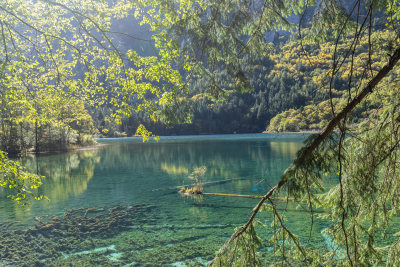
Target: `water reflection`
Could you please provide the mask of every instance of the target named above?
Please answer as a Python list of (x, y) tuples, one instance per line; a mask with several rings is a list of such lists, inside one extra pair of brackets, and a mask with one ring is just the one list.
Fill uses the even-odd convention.
[[(255, 194), (261, 194), (278, 181), (282, 172), (290, 163), (296, 152), (301, 146), (302, 138), (282, 139), (254, 139), (242, 140), (231, 138), (220, 140), (187, 140), (183, 138), (155, 143), (130, 142), (125, 139), (118, 141), (99, 141), (108, 144), (89, 151), (81, 151), (37, 157), (30, 157), (24, 160), (23, 164), (31, 170), (46, 177), (40, 192), (48, 197), (50, 201), (33, 202), (30, 207), (22, 208), (11, 203), (9, 199), (0, 199), (0, 207), (2, 211), (0, 221), (10, 218), (21, 220), (44, 214), (60, 213), (67, 209), (85, 207), (116, 205), (127, 203), (146, 203), (165, 200), (163, 194), (155, 194), (151, 191), (156, 188), (167, 188), (192, 182), (187, 178), (195, 167), (206, 166), (205, 182), (237, 178), (243, 178), (243, 180), (205, 188), (209, 192)], [(187, 213), (199, 220), (207, 220), (210, 216), (203, 210), (193, 207)], [(175, 204), (176, 200), (168, 196), (168, 201)], [(228, 206), (230, 200), (225, 200)]]
[(101, 160), (97, 150), (93, 150), (91, 151), (87, 151), (61, 154), (45, 157), (40, 157), (32, 158), (24, 163), (29, 168), (46, 177), (46, 179), (41, 189), (46, 196), (53, 202), (65, 201), (72, 196), (77, 196), (82, 194), (87, 190), (87, 186), (94, 174), (95, 164)]
[(172, 165), (166, 162), (165, 162), (161, 164), (161, 170), (162, 170), (168, 174), (173, 176), (180, 175), (185, 174), (183, 175), (188, 175), (189, 173), (189, 169), (181, 166), (177, 166), (174, 164), (172, 164)]
[(35, 201), (31, 200), (29, 205), (25, 207), (10, 204), (8, 199), (1, 199), (1, 206), (5, 206), (3, 216), (8, 213), (8, 217), (11, 217), (20, 220), (31, 217), (32, 205), (35, 207), (40, 206), (49, 208), (59, 206), (71, 197), (76, 197), (84, 194), (87, 189), (89, 181), (93, 178), (95, 166), (101, 159), (97, 150), (84, 151), (42, 156), (37, 157), (31, 156), (23, 159), (22, 164), (26, 166), (31, 172), (37, 173), (45, 177), (43, 184), (39, 189), (39, 193), (45, 195), (50, 201), (45, 200), (39, 201)]
[(280, 156), (283, 157), (291, 156), (295, 155), (299, 148), (299, 143), (297, 142), (279, 142), (273, 141), (269, 143), (269, 145), (271, 149), (275, 154)]
[(102, 154), (100, 168), (107, 169), (111, 166), (119, 166), (124, 169), (129, 169), (133, 171), (140, 169), (151, 169), (162, 172), (170, 178), (178, 182), (185, 180), (195, 167), (202, 166), (206, 166), (207, 170), (206, 177), (210, 180), (235, 178), (242, 177), (257, 176), (258, 181), (265, 180), (269, 183), (273, 183), (277, 181), (282, 173), (282, 169), (286, 168), (297, 151), (301, 146), (300, 140), (278, 141), (272, 141), (264, 140), (255, 142), (249, 141), (243, 141), (239, 142), (229, 141), (224, 142), (218, 141), (202, 141), (191, 143), (165, 143), (161, 142), (157, 144), (126, 143), (117, 145), (112, 145), (114, 149), (105, 149)]
[[(203, 140), (199, 138), (180, 138), (153, 143), (144, 144), (140, 141), (131, 141), (127, 139), (103, 141), (108, 144), (94, 150), (27, 158), (23, 163), (31, 170), (47, 177), (40, 189), (42, 193), (50, 198), (50, 202), (44, 201), (34, 201), (31, 206), (24, 208), (17, 206), (8, 199), (0, 199), (0, 221), (20, 221), (18, 228), (32, 228), (35, 220), (47, 221), (54, 215), (62, 219), (66, 211), (82, 208), (77, 219), (81, 219), (89, 208), (106, 211), (122, 205), (148, 207), (143, 215), (137, 216), (127, 225), (119, 225), (107, 232), (100, 230), (101, 236), (86, 236), (81, 232), (69, 231), (63, 228), (52, 236), (41, 236), (45, 250), (39, 249), (40, 258), (55, 260), (51, 266), (96, 265), (91, 261), (96, 258), (100, 264), (122, 265), (134, 262), (142, 266), (165, 266), (197, 257), (200, 250), (203, 260), (209, 260), (232, 233), (233, 229), (245, 222), (258, 200), (246, 198), (233, 198), (209, 195), (197, 198), (182, 197), (173, 190), (152, 191), (156, 188), (169, 188), (192, 182), (187, 178), (195, 167), (203, 166), (207, 167), (205, 182), (242, 178), (233, 182), (215, 184), (204, 188), (205, 192), (244, 194), (262, 194), (277, 182), (285, 168), (289, 165), (301, 145), (302, 138), (255, 138), (251, 136), (244, 139), (239, 135), (211, 140)], [(289, 203), (288, 217), (300, 228), (294, 232), (300, 235), (307, 232), (303, 227), (310, 218), (298, 210), (291, 212), (292, 208)], [(109, 252), (80, 255), (81, 251), (111, 248), (122, 257), (110, 263)], [(259, 214), (259, 219), (269, 225), (273, 217), (268, 212)], [(17, 244), (35, 250), (25, 235)], [(60, 234), (74, 234), (60, 243)], [(67, 258), (61, 257), (60, 251), (73, 256)], [(320, 227), (314, 226), (315, 231), (320, 231)], [(54, 251), (58, 251), (60, 255), (54, 255)], [(63, 242), (63, 248), (58, 247)], [(29, 252), (25, 255), (33, 255)]]

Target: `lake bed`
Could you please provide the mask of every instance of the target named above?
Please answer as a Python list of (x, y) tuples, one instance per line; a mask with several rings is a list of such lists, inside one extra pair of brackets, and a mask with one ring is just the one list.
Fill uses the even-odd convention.
[[(51, 200), (34, 201), (27, 207), (20, 207), (4, 197), (0, 201), (1, 212), (0, 221), (5, 222), (2, 237), (5, 241), (0, 249), (0, 257), (4, 263), (52, 266), (56, 265), (153, 266), (203, 266), (214, 257), (215, 253), (233, 233), (235, 228), (246, 222), (258, 200), (254, 199), (217, 196), (189, 197), (179, 195), (174, 187), (192, 183), (189, 177), (195, 167), (207, 167), (203, 182), (229, 181), (204, 187), (204, 192), (252, 195), (262, 195), (278, 182), (282, 173), (290, 164), (308, 134), (247, 134), (236, 135), (184, 136), (162, 137), (159, 142), (151, 141), (144, 144), (140, 138), (118, 138), (97, 140), (103, 145), (95, 149), (26, 158), (23, 162), (29, 169), (47, 177), (39, 191)], [(310, 215), (295, 204), (289, 204), (286, 216), (290, 216), (288, 224), (301, 236), (308, 236), (307, 226), (311, 221)], [(313, 228), (313, 244), (324, 246), (325, 239), (320, 233), (325, 226), (317, 221)], [(273, 246), (265, 239), (265, 247), (259, 250), (262, 255), (272, 254)], [(272, 220), (271, 214), (264, 212), (258, 218), (268, 226)], [(263, 238), (272, 233), (272, 228), (259, 232)]]

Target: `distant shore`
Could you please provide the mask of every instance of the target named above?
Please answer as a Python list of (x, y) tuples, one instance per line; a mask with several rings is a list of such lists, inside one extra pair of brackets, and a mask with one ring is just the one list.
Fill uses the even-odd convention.
[(319, 129), (315, 130), (304, 130), (293, 132), (291, 131), (277, 132), (264, 131), (261, 133), (268, 134), (312, 134), (321, 133), (322, 131), (322, 129)]
[[(226, 135), (231, 135), (252, 134), (277, 134), (281, 135), (290, 134), (314, 134), (322, 132), (322, 130), (301, 130), (303, 131), (299, 131), (293, 132), (294, 131), (274, 132), (267, 131), (252, 133), (222, 133), (224, 134), (216, 133), (212, 133), (192, 134), (172, 135), (158, 135), (158, 137), (169, 137), (190, 136), (197, 136)], [(118, 138), (122, 139), (127, 138), (137, 138), (139, 139), (144, 137), (137, 135), (133, 135), (131, 136), (123, 136), (103, 137), (99, 137), (95, 139), (109, 139)]]

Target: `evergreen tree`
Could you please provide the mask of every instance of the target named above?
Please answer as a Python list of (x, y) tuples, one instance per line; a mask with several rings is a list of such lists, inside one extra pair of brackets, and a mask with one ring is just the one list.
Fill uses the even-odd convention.
[[(20, 109), (9, 117), (29, 118), (39, 136), (45, 134), (40, 122), (44, 119), (38, 107), (18, 96), (54, 91), (59, 95), (78, 96), (95, 107), (111, 105), (118, 109), (110, 115), (116, 122), (122, 122), (122, 116), (132, 112), (130, 105), (137, 100), (136, 111), (146, 112), (154, 122), (162, 121), (168, 124), (188, 122), (193, 118), (191, 85), (200, 83), (204, 86), (200, 94), (212, 101), (232, 98), (225, 111), (238, 110), (245, 113), (246, 102), (234, 93), (248, 93), (251, 88), (249, 77), (258, 71), (256, 62), (272, 47), (266, 40), (267, 32), (297, 29), (301, 50), (297, 52), (306, 54), (304, 64), (310, 64), (314, 70), (313, 81), (320, 89), (316, 97), (325, 100), (330, 120), (319, 135), (311, 136), (292, 164), (283, 174), (279, 183), (270, 189), (255, 208), (247, 223), (238, 229), (221, 249), (211, 264), (219, 266), (265, 265), (256, 253), (260, 240), (256, 233), (256, 227), (262, 224), (256, 220), (257, 212), (269, 209), (274, 223), (271, 239), (276, 248), (274, 257), (267, 263), (295, 265), (334, 265), (353, 266), (378, 264), (399, 265), (400, 246), (397, 239), (385, 246), (376, 242), (377, 236), (387, 230), (400, 205), (398, 164), (399, 140), (399, 97), (396, 77), (399, 71), (397, 63), (400, 58), (399, 32), (400, 3), (396, 0), (351, 1), (344, 6), (338, 1), (267, 0), (263, 1), (213, 0), (175, 1), (171, 0), (99, 1), (80, 0), (76, 1), (56, 0), (26, 1), (10, 0), (0, 3), (2, 64), (1, 86), (4, 103), (14, 105), (21, 99)], [(323, 216), (330, 222), (326, 232), (336, 247), (328, 251), (314, 249), (287, 227), (284, 216), (270, 197), (279, 190), (306, 203), (312, 219), (316, 208), (324, 209)], [(123, 18), (133, 14), (141, 24), (147, 24), (154, 34), (152, 38), (159, 55), (145, 56), (133, 51), (121, 52), (111, 39), (111, 19)], [(300, 96), (297, 92), (295, 72), (296, 63), (286, 69), (279, 68), (271, 74), (271, 89), (268, 95), (268, 108), (277, 111), (289, 108), (288, 103), (274, 101), (287, 95), (295, 103)], [(38, 177), (27, 173), (1, 153), (0, 168), (3, 174), (0, 186), (14, 188), (17, 194), (15, 200), (20, 201), (26, 194), (28, 185), (33, 188), (39, 186)], [(366, 100), (375, 101), (375, 111), (356, 127), (349, 124), (359, 105)], [(318, 58), (312, 48), (325, 42), (334, 42), (327, 65)], [(20, 121), (11, 122), (3, 120), (4, 138), (17, 143), (18, 128)], [(309, 29), (302, 30), (304, 13), (311, 5), (314, 11)], [(324, 188), (324, 174), (336, 175), (337, 185), (330, 188)], [(299, 118), (289, 111), (294, 120), (284, 123), (284, 129), (298, 125)], [(232, 116), (231, 130), (235, 131), (241, 122)], [(152, 133), (139, 124), (138, 132), (148, 137)], [(383, 29), (390, 33), (373, 39), (373, 33)], [(2, 106), (1, 112), (7, 116), (15, 109)], [(383, 13), (385, 22), (380, 25), (373, 24), (380, 20), (375, 16)], [(300, 17), (298, 24), (290, 23), (289, 18), (294, 15)], [(217, 102), (214, 106), (217, 112), (228, 116)], [(384, 50), (385, 54), (376, 53), (380, 61), (374, 60), (374, 51)], [(86, 70), (77, 75), (75, 69)], [(283, 53), (290, 60), (292, 53)]]

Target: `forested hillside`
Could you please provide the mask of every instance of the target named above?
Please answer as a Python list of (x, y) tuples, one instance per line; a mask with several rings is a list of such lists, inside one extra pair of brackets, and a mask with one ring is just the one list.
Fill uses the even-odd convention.
[[(253, 133), (265, 131), (275, 132), (309, 130), (321, 130), (331, 117), (331, 98), (336, 110), (341, 108), (346, 104), (342, 94), (348, 94), (349, 90), (348, 78), (350, 74), (351, 61), (347, 59), (345, 70), (333, 79), (331, 86), (329, 72), (332, 62), (332, 55), (336, 48), (337, 53), (343, 53), (353, 40), (349, 39), (336, 47), (333, 41), (327, 41), (316, 45), (299, 40), (298, 33), (294, 32), (289, 39), (281, 36), (271, 43), (269, 49), (255, 61), (254, 67), (248, 71), (247, 76), (250, 89), (244, 93), (234, 92), (226, 96), (225, 100), (216, 102), (201, 93), (206, 85), (197, 82), (193, 87), (190, 103), (193, 113), (192, 123), (175, 125), (168, 127), (161, 123), (154, 123), (145, 112), (136, 113), (123, 119), (121, 124), (103, 122), (108, 113), (96, 110), (94, 118), (99, 129), (109, 129), (106, 135), (115, 136), (128, 136), (133, 135), (140, 124), (144, 124), (149, 130), (158, 135), (207, 134), (232, 133)], [(371, 37), (372, 42), (381, 48), (369, 55), (367, 38), (362, 39), (353, 60), (353, 84), (357, 84), (365, 71), (362, 61), (370, 57), (371, 63), (369, 71), (375, 72), (385, 61), (388, 56), (385, 52), (390, 44), (384, 42), (393, 34), (387, 31), (376, 31)], [(357, 123), (361, 119), (367, 117), (374, 103), (370, 102), (356, 109), (358, 116), (352, 122)]]
[[(295, 51), (302, 51), (299, 43), (293, 42), (286, 45), (282, 48), (282, 57), (279, 57), (280, 63), (283, 67), (280, 71), (287, 69), (291, 70), (290, 72), (294, 77), (298, 76), (303, 77), (309, 81), (308, 88), (314, 88), (307, 96), (306, 100), (300, 105), (289, 108), (275, 115), (270, 121), (267, 130), (274, 132), (308, 130), (318, 130), (323, 128), (332, 116), (332, 109), (335, 111), (341, 110), (347, 103), (347, 97), (356, 94), (355, 88), (360, 84), (360, 80), (364, 77), (366, 72), (372, 73), (376, 73), (388, 58), (387, 50), (390, 44), (385, 43), (384, 39), (394, 35), (394, 32), (378, 31), (371, 35), (370, 39), (365, 38), (361, 39), (356, 51), (351, 59), (342, 62), (343, 66), (341, 71), (337, 73), (335, 78), (331, 80), (331, 65), (333, 52), (344, 53), (346, 47), (350, 46), (352, 41), (350, 38), (337, 46), (332, 42), (323, 43), (316, 47), (305, 46), (306, 53), (301, 54)], [(360, 123), (372, 113), (380, 100), (370, 99), (353, 111), (352, 122), (354, 124)], [(375, 50), (370, 54), (368, 50), (369, 45), (368, 40), (375, 44), (379, 49)], [(366, 69), (363, 63), (364, 60), (369, 60), (369, 65)], [(306, 87), (299, 91), (307, 91)], [(352, 79), (348, 82), (351, 75)]]
[[(345, 104), (343, 94), (348, 94), (348, 84), (346, 83), (349, 73), (344, 71), (333, 80), (331, 94), (329, 90), (329, 72), (333, 53), (335, 46), (333, 42), (326, 42), (318, 45), (302, 44), (295, 32), (290, 39), (282, 38), (272, 43), (268, 51), (258, 58), (254, 67), (248, 74), (250, 90), (244, 93), (234, 92), (226, 96), (226, 100), (216, 102), (202, 94), (204, 85), (200, 83), (195, 84), (189, 101), (193, 112), (192, 123), (175, 125), (169, 127), (161, 123), (154, 123), (145, 111), (133, 113), (129, 116), (124, 116), (119, 124), (109, 118), (113, 111), (113, 105), (105, 103), (101, 108), (94, 108), (67, 94), (51, 97), (51, 91), (38, 92), (34, 99), (28, 95), (16, 97), (15, 90), (3, 91), (10, 96), (2, 99), (1, 122), (1, 138), (2, 150), (14, 154), (30, 149), (36, 151), (63, 150), (74, 145), (91, 144), (91, 136), (129, 136), (134, 135), (139, 125), (143, 124), (151, 131), (158, 135), (240, 133), (261, 132), (265, 130), (273, 132), (309, 130), (320, 130), (331, 117), (330, 95), (336, 108), (341, 108)], [(380, 45), (382, 49), (374, 51), (371, 57), (371, 70), (375, 71), (385, 62), (387, 45), (383, 41), (392, 33), (380, 31), (372, 34), (372, 41)], [(357, 54), (358, 61), (354, 61), (355, 84), (362, 73), (361, 59), (369, 57), (367, 40), (363, 39)], [(356, 110), (359, 119), (367, 117), (374, 103), (370, 101)], [(146, 52), (142, 50), (141, 42), (129, 40), (121, 44), (129, 43), (141, 53), (151, 53), (151, 49)], [(337, 50), (344, 49), (351, 43), (350, 38), (347, 43), (341, 44)], [(356, 124), (358, 119), (353, 119)]]
[[(43, 198), (38, 188), (42, 183), (42, 177), (27, 170), (18, 161), (10, 160), (6, 155), (30, 151), (68, 150), (71, 146), (90, 144), (92, 135), (127, 136), (136, 133), (146, 138), (166, 134), (197, 134), (274, 131), (322, 130), (306, 139), (293, 161), (273, 184), (266, 184), (259, 201), (229, 239), (224, 235), (225, 243), (208, 264), (212, 266), (355, 266), (400, 266), (400, 244), (398, 229), (400, 198), (400, 174), (399, 163), (400, 141), (400, 94), (399, 90), (400, 32), (400, 0), (253, 0), (111, 0), (103, 1), (81, 0), (0, 0), (0, 153), (0, 186), (5, 195), (19, 203), (25, 203), (27, 197)], [(309, 217), (308, 235), (298, 235), (287, 222), (293, 219), (287, 216), (288, 199), (294, 200)], [(324, 224), (318, 235), (323, 236), (327, 246), (320, 248), (314, 245), (314, 218), (322, 219)], [(83, 223), (68, 223), (83, 238)], [(125, 187), (118, 177), (110, 184)], [(139, 148), (132, 153), (146, 161)], [(272, 256), (264, 259), (260, 252), (267, 250)], [(99, 175), (89, 167), (88, 177)], [(246, 163), (239, 166), (244, 170), (252, 167)], [(267, 222), (258, 213), (263, 213), (271, 219)], [(84, 205), (81, 198), (72, 207)], [(193, 189), (190, 194), (206, 195)], [(283, 196), (287, 198), (286, 204), (277, 199)], [(5, 246), (5, 255), (14, 251)], [(148, 182), (144, 174), (139, 183)], [(306, 226), (303, 219), (294, 223)], [(53, 224), (46, 224), (45, 229), (53, 228)], [(152, 204), (160, 203), (154, 198)]]
[[(209, 134), (234, 133), (255, 133), (264, 131), (277, 132), (321, 129), (331, 117), (332, 103), (339, 108), (345, 104), (342, 95), (349, 93), (348, 72), (344, 71), (330, 82), (330, 72), (333, 52), (342, 53), (352, 42), (351, 38), (335, 47), (334, 40), (328, 39), (317, 44), (303, 40), (297, 31), (292, 32), (272, 31), (268, 34), (269, 43), (264, 51), (244, 61), (243, 73), (246, 85), (241, 92), (227, 90), (225, 94), (216, 101), (206, 93), (210, 85), (206, 81), (200, 79), (191, 85), (190, 94), (184, 107), (192, 113), (190, 123), (167, 125), (161, 122), (154, 122), (147, 110), (139, 107), (141, 102), (134, 99), (125, 102), (136, 112), (129, 112), (115, 116), (116, 105), (123, 97), (106, 97), (98, 103), (86, 99), (85, 104), (79, 96), (72, 93), (57, 96), (58, 102), (52, 101), (46, 104), (46, 98), (39, 96), (51, 95), (51, 90), (22, 95), (16, 99), (16, 90), (10, 86), (4, 93), (11, 97), (2, 99), (0, 143), (2, 150), (15, 154), (29, 150), (35, 151), (64, 150), (72, 146), (91, 144), (91, 136), (131, 136), (135, 134), (138, 127), (142, 124), (150, 131), (157, 135)], [(152, 33), (149, 27), (139, 25), (138, 21), (132, 18), (112, 25), (112, 35), (118, 48), (122, 51), (134, 50), (140, 56), (153, 56), (158, 53), (151, 38)], [(391, 48), (383, 40), (394, 34), (387, 31), (379, 31), (380, 24), (376, 22), (374, 27), (378, 30), (371, 35), (372, 42), (382, 48), (369, 54), (367, 38), (362, 39), (354, 55), (352, 83), (356, 83), (362, 75), (362, 60), (367, 58), (371, 60), (371, 71), (377, 70), (387, 58), (386, 51)], [(307, 33), (311, 29), (309, 23), (316, 10), (310, 6), (302, 19), (303, 32)], [(114, 84), (111, 80), (102, 80), (102, 88), (95, 89), (100, 96)], [(369, 116), (363, 111), (371, 108), (364, 105), (364, 109), (358, 108), (358, 118)], [(344, 63), (350, 66), (351, 62), (348, 60)], [(298, 16), (290, 19), (300, 20)], [(13, 87), (23, 86), (19, 83)], [(84, 78), (81, 73), (75, 74)], [(238, 82), (234, 80), (227, 83)], [(355, 123), (359, 120), (353, 119)]]

